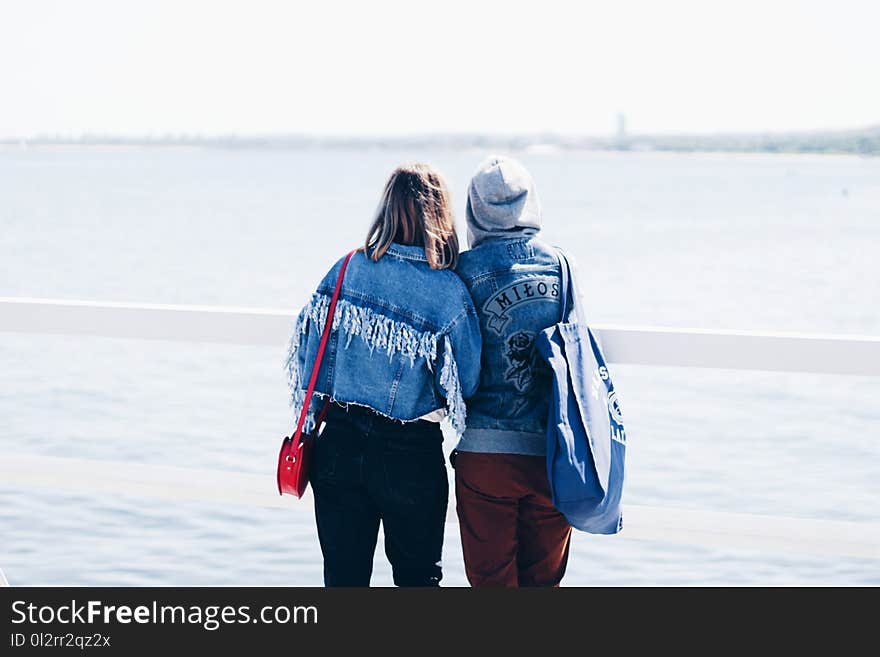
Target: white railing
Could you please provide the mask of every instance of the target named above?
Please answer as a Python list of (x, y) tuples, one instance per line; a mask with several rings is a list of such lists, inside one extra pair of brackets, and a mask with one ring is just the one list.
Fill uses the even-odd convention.
[[(611, 363), (880, 376), (880, 338), (861, 336), (830, 336), (682, 329), (595, 326)], [(283, 350), (293, 319), (291, 312), (273, 309), (227, 308), (0, 298), (0, 332), (85, 335), (125, 338), (263, 345)], [(880, 559), (880, 524), (815, 520), (626, 505), (625, 539), (666, 541), (691, 545), (777, 551), (799, 554)], [(224, 487), (214, 486), (218, 472), (161, 466), (26, 455), (4, 454), (0, 460), (0, 480), (6, 485), (76, 491), (135, 494), (166, 499), (304, 509), (304, 505), (277, 497), (271, 476), (223, 472)]]
[[(595, 325), (608, 359), (612, 363), (629, 364), (880, 376), (880, 338), (854, 335), (814, 335), (737, 331)], [(283, 347), (291, 331), (293, 316), (291, 310), (68, 301), (0, 297), (0, 331), (13, 332), (102, 336), (107, 337), (206, 342)]]

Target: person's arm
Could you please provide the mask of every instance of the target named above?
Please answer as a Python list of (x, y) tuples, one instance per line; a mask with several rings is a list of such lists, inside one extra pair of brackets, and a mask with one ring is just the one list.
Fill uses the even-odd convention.
[(294, 421), (297, 421), (304, 401), (306, 382), (303, 378), (308, 371), (305, 361), (308, 350), (309, 333), (311, 322), (309, 316), (312, 300), (300, 310), (294, 325), (288, 344), (286, 367), (287, 378), (290, 396), (289, 401), (294, 417)]
[[(290, 404), (294, 417), (294, 422), (298, 421), (304, 401), (306, 391), (323, 325), (326, 320), (329, 298), (333, 291), (338, 274), (344, 258), (340, 258), (325, 275), (308, 301), (298, 315), (288, 345), (286, 368), (290, 397)], [(311, 431), (313, 427), (315, 410), (318, 404), (312, 399), (303, 431)]]
[(465, 309), (452, 325), (447, 334), (443, 336), (439, 351), (439, 360), (436, 375), (436, 384), (442, 395), (446, 398), (448, 415), (453, 428), (459, 433), (464, 432), (466, 421), (466, 409), (464, 399), (473, 396), (479, 385), (482, 342), (477, 315), (472, 303), (468, 297)]

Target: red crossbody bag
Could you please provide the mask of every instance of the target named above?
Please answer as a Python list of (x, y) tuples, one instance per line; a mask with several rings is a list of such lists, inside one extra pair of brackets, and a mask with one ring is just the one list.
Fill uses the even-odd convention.
[(301, 498), (307, 488), (309, 480), (309, 466), (315, 437), (324, 421), (330, 402), (329, 395), (321, 410), (312, 432), (303, 436), (303, 428), (315, 387), (322, 360), (332, 327), (333, 319), (345, 272), (349, 262), (355, 251), (351, 251), (346, 257), (342, 264), (331, 300), (303, 405), (294, 434), (283, 439), (279, 455), (277, 471), (277, 483), (280, 496), (286, 493)]

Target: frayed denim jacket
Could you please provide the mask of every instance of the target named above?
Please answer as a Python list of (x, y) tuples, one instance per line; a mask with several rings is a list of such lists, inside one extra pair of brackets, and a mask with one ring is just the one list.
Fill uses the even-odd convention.
[(552, 381), (549, 369), (537, 356), (534, 347), (537, 334), (560, 320), (560, 269), (556, 250), (536, 237), (520, 237), (513, 238), (493, 238), (482, 242), (476, 247), (461, 254), (457, 272), (469, 289), (478, 313), (483, 336), (481, 379), (476, 393), (468, 399), (468, 426), (458, 446), (459, 451), (540, 455), (546, 454), (546, 430)]
[[(481, 336), (475, 309), (465, 285), (452, 270), (431, 270), (422, 247), (393, 244), (376, 263), (360, 252), (354, 254), (346, 271), (327, 346), (316, 384), (316, 397), (329, 395), (334, 401), (365, 406), (385, 416), (402, 421), (413, 421), (438, 409), (444, 409), (455, 431), (462, 433), (467, 418), (463, 399), (475, 393), (479, 379)], [(342, 259), (330, 269), (296, 320), (288, 348), (287, 370), (294, 416), (299, 417)], [(307, 432), (314, 428), (314, 414), (320, 403), (313, 399), (306, 425)]]

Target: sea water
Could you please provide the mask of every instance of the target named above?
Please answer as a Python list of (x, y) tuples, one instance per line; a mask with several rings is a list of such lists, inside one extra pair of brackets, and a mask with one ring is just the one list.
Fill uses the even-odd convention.
[[(433, 149), (270, 151), (178, 148), (8, 148), (0, 151), (0, 296), (284, 308), (293, 316), (335, 259), (362, 242), (385, 179), (396, 164), (416, 159), (432, 162), (447, 175), (462, 224), (467, 179), (486, 152)], [(543, 202), (546, 240), (567, 247), (579, 265), (589, 319), (598, 324), (638, 325), (880, 335), (880, 159), (827, 156), (699, 154), (524, 152), (516, 154), (533, 173)], [(621, 397), (629, 441), (626, 503), (634, 505), (880, 523), (880, 382), (877, 378), (616, 365), (611, 370)], [(29, 454), (215, 469), (218, 488), (227, 470), (273, 477), (279, 439), (291, 424), (283, 369), (284, 343), (274, 348), (0, 333), (0, 455)], [(291, 509), (234, 507), (208, 503), (172, 503), (132, 494), (73, 494), (12, 486), (0, 480), (0, 564), (12, 584), (320, 585), (321, 561), (311, 511), (291, 498)], [(878, 561), (687, 546), (687, 542), (648, 542), (576, 534), (565, 584), (879, 584)], [(456, 524), (447, 527), (444, 584), (465, 585)], [(389, 585), (391, 572), (379, 547), (373, 582)]]

